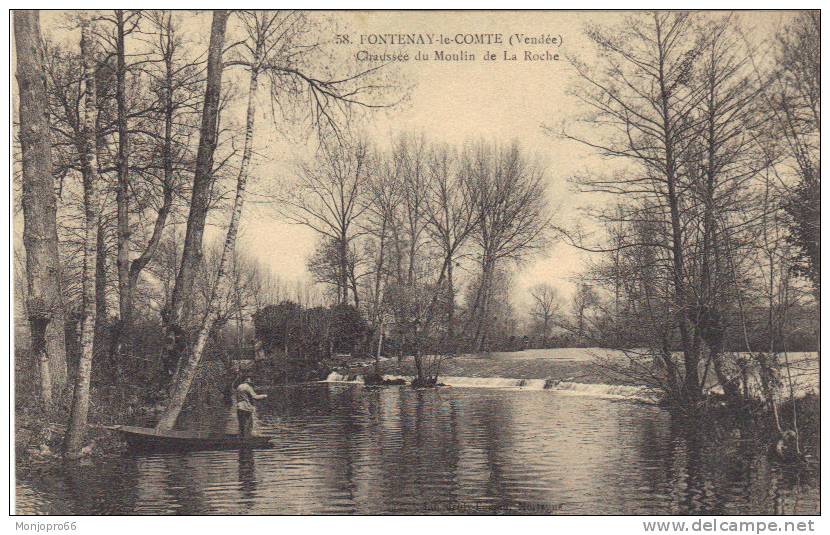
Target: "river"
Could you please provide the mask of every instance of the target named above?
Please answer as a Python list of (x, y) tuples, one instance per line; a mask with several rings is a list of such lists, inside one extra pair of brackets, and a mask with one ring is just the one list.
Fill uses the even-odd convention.
[(114, 456), (75, 466), (18, 476), (15, 503), (19, 514), (289, 514), (478, 513), (571, 514), (813, 514), (819, 511), (819, 474), (801, 470), (793, 472), (775, 466), (735, 435), (714, 444), (679, 430), (661, 408), (640, 402), (564, 391), (450, 387), (419, 391), (406, 387), (367, 388), (356, 384), (316, 383), (269, 389), (269, 398), (260, 403), (258, 431), (274, 436), (275, 447), (270, 450)]

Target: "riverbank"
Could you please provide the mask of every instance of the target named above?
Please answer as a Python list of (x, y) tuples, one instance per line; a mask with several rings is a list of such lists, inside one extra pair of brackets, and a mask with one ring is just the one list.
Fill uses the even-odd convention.
[[(84, 438), (84, 445), (74, 459), (64, 459), (62, 453), (64, 436), (69, 415), (69, 388), (66, 396), (49, 411), (45, 413), (36, 406), (23, 404), (18, 389), (16, 396), (14, 427), (15, 462), (18, 470), (42, 470), (51, 465), (61, 465), (66, 461), (86, 464), (97, 458), (124, 453), (125, 442), (111, 427), (119, 425), (132, 425), (142, 427), (153, 427), (164, 408), (164, 400), (159, 396), (140, 396), (131, 394), (129, 390), (106, 384), (92, 384), (91, 389), (88, 423)], [(200, 419), (206, 417), (202, 409), (225, 410), (227, 380), (224, 365), (215, 361), (207, 361), (201, 366), (192, 387), (178, 424), (187, 428), (200, 425)]]

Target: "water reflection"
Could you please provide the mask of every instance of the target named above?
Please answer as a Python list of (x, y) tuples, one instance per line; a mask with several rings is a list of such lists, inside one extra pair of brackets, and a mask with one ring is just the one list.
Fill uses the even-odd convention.
[(257, 483), (255, 469), (254, 451), (249, 449), (240, 449), (239, 454), (238, 477), (240, 485), (240, 492), (241, 496), (240, 503), (245, 508), (245, 512), (249, 512), (254, 505), (257, 494)]
[(275, 389), (260, 409), (261, 431), (275, 436), (276, 449), (118, 457), (47, 473), (19, 475), (17, 508), (19, 513), (142, 514), (188, 514), (467, 513), (624, 514), (666, 513), (679, 514), (814, 513), (818, 511), (818, 478), (815, 472), (787, 472), (770, 465), (739, 433), (715, 442), (674, 423), (661, 409), (640, 404), (541, 391), (513, 391), (461, 388), (419, 392), (408, 388), (368, 388), (352, 385), (319, 384)]

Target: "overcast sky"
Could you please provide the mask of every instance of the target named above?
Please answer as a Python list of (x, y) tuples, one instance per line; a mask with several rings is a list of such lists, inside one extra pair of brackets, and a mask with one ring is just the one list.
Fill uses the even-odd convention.
[[(620, 13), (556, 12), (489, 13), (485, 12), (346, 12), (336, 14), (336, 26), (323, 29), (323, 39), (332, 41), (336, 33), (349, 34), (352, 44), (336, 48), (350, 60), (361, 50), (377, 53), (444, 51), (451, 54), (463, 49), (476, 55), (475, 62), (412, 61), (396, 65), (396, 78), (411, 88), (409, 100), (396, 108), (372, 115), (365, 130), (382, 145), (399, 132), (423, 133), (429, 140), (454, 144), (481, 139), (508, 143), (515, 140), (545, 163), (549, 198), (556, 222), (571, 224), (579, 220), (578, 208), (602, 199), (572, 192), (567, 180), (579, 171), (610, 165), (580, 146), (546, 134), (541, 125), (574, 127), (573, 120), (581, 111), (567, 92), (574, 82), (573, 72), (564, 56), (571, 55), (591, 64), (595, 56), (582, 33), (586, 23), (611, 24), (619, 20)], [(307, 278), (306, 261), (318, 239), (311, 230), (279, 221), (271, 207), (253, 202), (245, 207), (239, 245), (287, 281)], [(513, 301), (520, 307), (528, 301), (527, 288), (543, 281), (559, 287), (566, 296), (571, 290), (571, 278), (580, 271), (587, 256), (560, 242), (551, 246), (515, 270)], [(256, 149), (259, 156), (252, 170), (254, 202), (258, 192), (268, 191), (291, 174), (293, 160), (305, 149), (285, 138), (264, 111), (256, 127)], [(453, 39), (459, 33), (501, 34), (506, 41), (515, 32), (532, 36), (562, 36), (563, 46), (443, 45), (359, 46), (360, 35), (390, 33), (442, 35)], [(188, 15), (194, 47), (203, 50), (209, 31), (209, 13)], [(502, 61), (501, 56), (504, 49), (521, 56), (524, 51), (560, 53), (561, 61)], [(781, 23), (782, 13), (768, 12), (742, 15), (765, 34)], [(44, 31), (55, 35), (63, 15), (53, 12), (44, 14)], [(499, 61), (481, 61), (486, 49), (497, 53)], [(241, 103), (229, 113), (244, 114)], [(57, 32), (59, 38), (74, 40), (69, 34)], [(270, 109), (264, 101), (260, 109)]]
[[(579, 30), (585, 15), (540, 13), (527, 14), (445, 13), (421, 13), (343, 14), (342, 29), (354, 37), (374, 33), (413, 33), (454, 35), (458, 33), (502, 33), (505, 37), (512, 32), (562, 35), (564, 44), (561, 48), (547, 47), (563, 56), (560, 61), (533, 63), (523, 62), (483, 61), (479, 58), (487, 50), (500, 51), (504, 46), (432, 46), (348, 47), (356, 53), (364, 48), (374, 52), (425, 51), (444, 50), (451, 53), (463, 48), (477, 54), (476, 60), (468, 62), (408, 62), (398, 66), (398, 72), (412, 87), (409, 100), (395, 109), (375, 116), (367, 129), (379, 143), (385, 143), (398, 132), (423, 133), (430, 140), (455, 144), (481, 139), (505, 142), (516, 140), (528, 151), (539, 156), (546, 165), (549, 196), (556, 218), (573, 218), (576, 198), (569, 192), (567, 178), (586, 163), (580, 158), (587, 153), (578, 147), (553, 138), (543, 132), (542, 123), (555, 124), (576, 111), (565, 93), (571, 78), (563, 52), (576, 50), (583, 45)], [(305, 272), (305, 260), (313, 249), (316, 237), (310, 230), (293, 226), (268, 218), (268, 210), (255, 208), (247, 213), (243, 242), (248, 249), (258, 248), (257, 256), (270, 264), (276, 272), (291, 276)], [(523, 302), (528, 287), (538, 282), (546, 282), (566, 288), (569, 278), (579, 270), (583, 256), (565, 245), (555, 245), (541, 252), (516, 272), (514, 299)]]

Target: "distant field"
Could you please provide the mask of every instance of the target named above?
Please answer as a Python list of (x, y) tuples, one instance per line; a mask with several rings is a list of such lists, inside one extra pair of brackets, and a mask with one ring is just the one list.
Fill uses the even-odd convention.
[(553, 348), (551, 349), (531, 349), (523, 351), (513, 352), (493, 352), (488, 354), (476, 355), (466, 355), (461, 358), (482, 358), (497, 359), (520, 360), (528, 360), (537, 359), (567, 361), (582, 362), (588, 362), (593, 360), (599, 355), (610, 355), (618, 351), (600, 348)]

